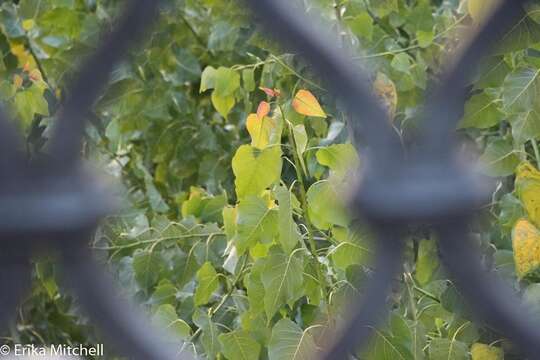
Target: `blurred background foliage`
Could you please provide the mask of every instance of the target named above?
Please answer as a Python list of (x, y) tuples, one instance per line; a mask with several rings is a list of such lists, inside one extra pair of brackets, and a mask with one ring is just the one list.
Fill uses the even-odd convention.
[[(103, 263), (109, 265), (124, 293), (143, 306), (155, 324), (170, 329), (178, 343), (209, 359), (312, 359), (328, 335), (344, 319), (340, 312), (345, 300), (362, 291), (362, 284), (374, 271), (370, 263), (373, 241), (366, 227), (345, 213), (342, 196), (350, 181), (347, 173), (363, 160), (350, 143), (347, 128), (348, 117), (301, 58), (272, 42), (241, 2), (221, 0), (170, 0), (162, 2), (160, 19), (141, 47), (132, 50), (127, 60), (115, 68), (108, 87), (87, 116), (90, 121), (83, 150), (84, 159), (119, 183), (117, 189), (126, 209), (104, 221), (89, 244)], [(508, 280), (535, 312), (539, 310), (540, 292), (536, 275), (540, 262), (540, 220), (536, 200), (540, 201), (538, 138), (540, 134), (540, 7), (534, 3), (523, 9), (523, 19), (499, 42), (493, 55), (486, 58), (480, 73), (469, 85), (470, 94), (458, 132), (464, 153), (481, 164), (482, 171), (498, 179), (491, 203), (482, 208), (470, 231), (482, 251), (485, 265)], [(313, 20), (322, 17), (327, 30), (345, 50), (355, 50), (357, 60), (369, 73), (373, 90), (385, 105), (405, 148), (413, 146), (419, 112), (431, 83), (436, 83), (454, 51), (480, 26), (497, 1), (483, 0), (305, 0), (296, 2)], [(65, 96), (65, 87), (84, 58), (96, 48), (103, 33), (113, 28), (125, 2), (108, 0), (13, 0), (0, 3), (1, 100), (25, 136), (29, 159), (47, 155), (47, 138)], [(402, 272), (395, 280), (388, 304), (393, 313), (376, 332), (368, 350), (354, 355), (357, 359), (523, 359), (521, 352), (491, 328), (475, 322), (460, 294), (439, 265), (437, 246), (429, 227), (411, 227)], [(4, 341), (19, 343), (52, 344), (93, 343), (102, 341), (98, 332), (80, 312), (76, 300), (59, 290), (61, 275), (52, 258), (35, 259), (34, 283)], [(113, 348), (107, 348), (107, 358), (115, 357)]]

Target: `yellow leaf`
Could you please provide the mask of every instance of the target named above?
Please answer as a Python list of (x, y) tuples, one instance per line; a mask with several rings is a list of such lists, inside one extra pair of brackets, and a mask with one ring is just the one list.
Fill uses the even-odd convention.
[(213, 91), (211, 97), (211, 99), (212, 103), (217, 111), (221, 115), (225, 118), (227, 118), (227, 116), (234, 106), (235, 104), (235, 97), (233, 96), (227, 96), (223, 97), (218, 95), (215, 91)]
[(21, 68), (22, 66), (25, 71), (29, 71), (38, 67), (33, 57), (30, 52), (26, 50), (24, 44), (10, 43), (10, 50), (13, 55), (18, 59), (18, 63)]
[(471, 352), (472, 360), (504, 360), (504, 352), (501, 348), (480, 343), (474, 343), (471, 348)]
[(262, 119), (269, 114), (270, 110), (270, 105), (269, 103), (265, 101), (261, 101), (258, 107), (257, 111), (257, 115), (259, 119)]
[(519, 278), (527, 278), (536, 279), (540, 273), (540, 233), (537, 228), (526, 219), (519, 219), (515, 225), (512, 234), (512, 241), (516, 271)]
[(375, 80), (373, 84), (373, 88), (375, 93), (381, 101), (387, 108), (389, 113), (389, 117), (393, 119), (396, 111), (398, 98), (397, 97), (397, 91), (394, 83), (384, 73), (378, 72)]
[(271, 143), (274, 137), (275, 132), (277, 127), (276, 120), (272, 118), (266, 116), (260, 119), (257, 114), (250, 114), (246, 121), (246, 126), (252, 140), (251, 145), (256, 148), (263, 149)]
[(27, 19), (22, 22), (22, 26), (25, 31), (29, 31), (30, 30), (34, 27), (35, 23), (36, 22), (32, 19)]
[(526, 162), (519, 165), (516, 172), (515, 188), (520, 199), (528, 215), (528, 217), (536, 226), (540, 226), (540, 172), (534, 166), (527, 162)]
[(319, 103), (312, 93), (307, 90), (299, 90), (293, 100), (292, 103), (293, 108), (299, 113), (303, 115), (315, 117), (319, 117), (326, 118), (327, 116), (321, 107)]

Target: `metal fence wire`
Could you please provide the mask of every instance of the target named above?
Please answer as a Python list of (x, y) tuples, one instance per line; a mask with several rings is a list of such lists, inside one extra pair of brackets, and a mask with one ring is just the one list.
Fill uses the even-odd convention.
[[(531, 359), (540, 358), (540, 323), (533, 322), (510, 289), (482, 268), (471, 241), (467, 239), (468, 220), (477, 206), (489, 193), (473, 173), (457, 165), (452, 157), (455, 146), (453, 132), (462, 114), (467, 94), (466, 87), (479, 61), (509, 29), (523, 17), (524, 0), (504, 0), (464, 49), (459, 59), (451, 64), (439, 84), (431, 87), (422, 118), (422, 130), (417, 149), (406, 157), (385, 111), (371, 92), (368, 80), (355, 61), (318, 25), (286, 0), (246, 0), (255, 16), (276, 39), (304, 58), (349, 113), (351, 133), (356, 144), (361, 144), (364, 157), (363, 179), (350, 203), (352, 210), (369, 221), (378, 236), (374, 275), (365, 286), (364, 297), (352, 301), (347, 311), (349, 321), (324, 349), (323, 359), (346, 359), (349, 353), (362, 347), (386, 310), (385, 301), (392, 279), (400, 271), (403, 242), (399, 239), (408, 224), (431, 223), (437, 234), (443, 262), (478, 317), (513, 341)], [(94, 54), (84, 61), (80, 71), (68, 88), (68, 97), (62, 107), (49, 145), (50, 157), (30, 166), (21, 150), (21, 140), (4, 113), (0, 113), (0, 232), (3, 248), (0, 258), (0, 327), (5, 328), (16, 312), (17, 305), (30, 286), (30, 257), (43, 248), (57, 250), (69, 286), (74, 290), (81, 304), (107, 340), (129, 359), (195, 359), (188, 350), (172, 346), (167, 337), (149, 328), (143, 317), (117, 295), (112, 281), (92, 258), (87, 243), (100, 218), (111, 209), (106, 196), (81, 169), (80, 151), (87, 113), (106, 84), (112, 68), (141, 37), (157, 17), (159, 0), (132, 0), (115, 30), (107, 36)]]

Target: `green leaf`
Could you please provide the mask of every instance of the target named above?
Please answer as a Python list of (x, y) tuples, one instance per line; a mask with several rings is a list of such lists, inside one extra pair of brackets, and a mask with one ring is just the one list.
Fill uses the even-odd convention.
[(523, 12), (523, 16), (519, 22), (511, 28), (511, 29), (497, 44), (497, 48), (495, 49), (495, 53), (502, 54), (525, 49), (536, 43), (540, 42), (540, 25), (533, 20)]
[(219, 283), (218, 275), (213, 267), (210, 262), (206, 262), (197, 272), (196, 277), (198, 284), (195, 293), (194, 297), (195, 305), (199, 306), (208, 303), (213, 293), (217, 290)]
[(295, 322), (285, 318), (278, 321), (272, 329), (272, 335), (268, 347), (269, 360), (296, 360), (311, 359), (315, 358), (315, 353), (317, 348), (313, 338), (308, 329), (304, 332)]
[(398, 0), (380, 0), (374, 3), (374, 10), (376, 14), (380, 17), (384, 17), (394, 11), (398, 11), (399, 7), (398, 6)]
[(280, 186), (275, 190), (276, 198), (279, 204), (279, 242), (286, 253), (289, 255), (296, 246), (302, 239), (297, 225), (293, 219), (293, 201), (294, 196), (287, 188)]
[(527, 12), (527, 15), (534, 21), (539, 24), (540, 24), (540, 5), (538, 4), (533, 3), (529, 3), (524, 5)]
[(499, 205), (501, 210), (498, 219), (497, 219), (500, 226), (509, 229), (511, 229), (519, 218), (526, 216), (525, 211), (522, 204), (520, 200), (510, 193), (502, 196), (499, 201)]
[(223, 67), (219, 67), (213, 74), (214, 82), (214, 91), (215, 95), (222, 98), (229, 97), (233, 96), (235, 92), (240, 86), (240, 76), (237, 71), (231, 70), (233, 69)]
[(354, 265), (363, 264), (369, 258), (370, 252), (368, 249), (361, 244), (350, 242), (342, 242), (329, 252), (329, 253), (336, 267), (345, 271), (349, 266)]
[(424, 31), (420, 30), (416, 32), (416, 34), (417, 40), (420, 47), (425, 48), (429, 47), (433, 42), (434, 38), (434, 34), (433, 31)]
[(482, 166), (482, 170), (488, 175), (496, 177), (511, 175), (520, 162), (519, 158), (515, 152), (512, 145), (509, 141), (501, 139), (496, 139), (490, 143), (489, 143), (484, 153), (479, 160)]
[(367, 11), (363, 11), (354, 17), (346, 20), (346, 23), (349, 27), (354, 33), (354, 34), (362, 37), (371, 41), (372, 37), (374, 28), (373, 24), (373, 20)]
[(149, 202), (151, 207), (154, 211), (159, 213), (166, 212), (169, 208), (167, 204), (164, 200), (161, 194), (154, 184), (154, 179), (153, 177), (143, 164), (140, 158), (136, 162), (136, 166), (137, 170), (143, 174), (146, 193)]
[(316, 227), (322, 230), (328, 229), (333, 225), (347, 226), (349, 223), (349, 218), (345, 208), (341, 201), (335, 184), (332, 183), (327, 180), (322, 180), (311, 185), (307, 193), (308, 210), (310, 219)]
[(200, 88), (199, 92), (201, 93), (209, 89), (213, 89), (215, 85), (215, 83), (216, 69), (211, 66), (207, 66), (202, 73), (201, 78)]
[(135, 272), (135, 278), (139, 285), (144, 289), (150, 289), (159, 281), (166, 267), (166, 265), (159, 252), (139, 251), (135, 253), (133, 261), (133, 268)]
[(502, 100), (505, 111), (513, 113), (518, 112), (526, 112), (532, 109), (540, 95), (540, 78), (539, 80), (540, 69), (528, 68), (520, 68), (507, 76), (503, 84)]
[(389, 323), (386, 330), (375, 329), (373, 337), (368, 347), (367, 351), (363, 354), (362, 358), (377, 360), (414, 360), (411, 350), (414, 346), (413, 344), (413, 334), (408, 323), (403, 317), (402, 315), (392, 311)]
[(248, 300), (250, 307), (250, 311), (256, 314), (264, 312), (264, 303), (265, 289), (261, 279), (261, 273), (263, 270), (264, 265), (264, 261), (259, 261), (254, 264), (251, 272), (246, 275), (244, 282), (247, 289)]
[(179, 86), (184, 84), (187, 82), (194, 82), (198, 80), (201, 76), (201, 68), (197, 57), (194, 56), (189, 50), (182, 48), (175, 48), (174, 53), (174, 72), (163, 72), (164, 77), (167, 81), (171, 81), (173, 85)]
[(17, 38), (25, 36), (25, 32), (23, 28), (20, 20), (17, 15), (17, 11), (14, 3), (9, 3), (5, 2), (0, 9), (0, 22), (2, 30), (8, 38)]
[(238, 255), (242, 255), (245, 251), (253, 246), (258, 242), (268, 243), (272, 241), (278, 230), (278, 215), (275, 209), (269, 208), (267, 204), (263, 199), (253, 196), (248, 196), (241, 200), (238, 206), (237, 235), (234, 240), (237, 249)]
[(208, 38), (208, 48), (213, 51), (232, 51), (235, 47), (237, 41), (239, 37), (239, 27), (226, 21), (218, 21), (212, 25), (212, 29)]
[(204, 189), (196, 187), (191, 187), (189, 198), (182, 203), (181, 209), (182, 217), (187, 217), (191, 215), (202, 220), (204, 222), (220, 222), (222, 219), (222, 211), (227, 202), (227, 199), (225, 195), (212, 196), (206, 193)]
[(35, 114), (47, 116), (49, 115), (48, 104), (43, 95), (43, 91), (35, 85), (32, 85), (31, 87), (23, 91), (17, 92), (14, 98), (15, 107), (16, 107), (18, 115), (22, 120), (25, 126), (29, 126), (33, 119)]
[(492, 98), (484, 92), (475, 95), (466, 103), (464, 116), (459, 126), (461, 128), (467, 128), (471, 127), (483, 129), (484, 128), (488, 128), (496, 125), (504, 119), (504, 114), (499, 109), (497, 105), (498, 100)]
[(54, 299), (58, 293), (58, 286), (56, 281), (54, 264), (50, 262), (46, 261), (41, 261), (36, 263), (36, 274), (41, 283), (47, 292), (48, 296), (52, 299)]
[(537, 139), (540, 135), (540, 112), (533, 108), (532, 108), (525, 112), (513, 115), (509, 118), (512, 128), (512, 135), (514, 140), (517, 144), (521, 144), (529, 140), (533, 139)]
[(222, 214), (224, 225), (225, 232), (228, 240), (231, 240), (237, 232), (237, 208), (235, 207), (227, 206), (222, 209)]
[(415, 277), (420, 285), (424, 285), (428, 283), (431, 279), (433, 274), (439, 266), (437, 246), (435, 241), (427, 239), (423, 239), (419, 242), (418, 255), (416, 266)]
[(240, 320), (242, 329), (250, 333), (251, 336), (260, 344), (264, 346), (263, 354), (262, 356), (267, 359), (266, 352), (267, 354), (266, 347), (271, 336), (271, 327), (268, 326), (265, 318), (264, 311), (260, 312), (253, 312), (250, 307), (250, 310), (240, 315)]
[(296, 147), (296, 151), (302, 167), (305, 174), (307, 171), (304, 159), (304, 153), (307, 147), (308, 141), (308, 136), (306, 132), (305, 126), (303, 124), (293, 125), (293, 134)]
[(372, 360), (413, 360), (411, 351), (406, 347), (402, 345), (400, 339), (385, 331), (375, 330), (375, 333), (369, 347), (369, 351), (365, 358)]
[(162, 279), (159, 283), (152, 295), (152, 302), (160, 305), (165, 304), (169, 304), (173, 305), (176, 301), (176, 294), (178, 291), (176, 287), (167, 279)]
[(411, 57), (405, 53), (397, 53), (399, 54), (395, 55), (391, 63), (392, 68), (393, 68), (399, 72), (407, 74), (409, 74), (412, 66), (413, 66), (413, 63)]
[(390, 320), (390, 327), (393, 340), (394, 344), (399, 344), (408, 349), (411, 346), (412, 336), (411, 330), (409, 324), (405, 318), (399, 313), (395, 311), (391, 313)]
[(264, 267), (261, 273), (261, 279), (265, 290), (264, 301), (265, 311), (268, 319), (271, 319), (281, 306), (287, 304), (290, 306), (303, 295), (303, 259), (297, 250), (289, 255), (287, 255), (273, 247), (269, 255), (264, 261)]
[(359, 165), (359, 160), (357, 152), (352, 144), (337, 144), (319, 149), (316, 153), (317, 160), (321, 165), (329, 167), (340, 178), (344, 177), (347, 173), (355, 170)]
[(480, 89), (500, 87), (507, 75), (511, 70), (510, 66), (506, 62), (504, 56), (491, 56), (482, 61), (481, 65), (479, 67), (481, 70), (478, 75), (478, 79), (473, 82), (475, 87)]
[(238, 148), (232, 160), (232, 166), (235, 177), (235, 182), (237, 197), (241, 199), (249, 195), (259, 195), (267, 188), (279, 180), (281, 175), (282, 160), (281, 159), (281, 150), (279, 146), (274, 146), (259, 150), (249, 145), (243, 145)]
[(188, 339), (191, 334), (191, 329), (189, 325), (183, 320), (179, 319), (175, 309), (171, 304), (165, 304), (158, 307), (156, 311), (152, 317), (152, 321), (158, 326), (167, 330), (171, 332), (182, 339)]
[(221, 333), (218, 328), (206, 312), (199, 308), (194, 313), (192, 319), (195, 324), (201, 329), (202, 333), (201, 338), (201, 342), (205, 351), (206, 355), (208, 359), (215, 359), (221, 348), (218, 338)]
[(254, 76), (254, 69), (252, 68), (250, 69), (244, 69), (242, 72), (243, 87), (247, 92), (251, 92), (255, 90), (256, 86)]
[(236, 101), (235, 102), (235, 97), (231, 95), (227, 96), (220, 96), (215, 90), (212, 92), (211, 99), (212, 103), (219, 114), (226, 118), (234, 106)]
[(260, 344), (252, 338), (249, 332), (242, 330), (238, 330), (231, 332), (219, 335), (219, 341), (221, 344), (223, 355), (229, 360), (258, 360), (261, 349)]
[(432, 360), (469, 360), (468, 352), (468, 348), (466, 344), (460, 341), (442, 338), (434, 338), (431, 342), (429, 348), (429, 359)]

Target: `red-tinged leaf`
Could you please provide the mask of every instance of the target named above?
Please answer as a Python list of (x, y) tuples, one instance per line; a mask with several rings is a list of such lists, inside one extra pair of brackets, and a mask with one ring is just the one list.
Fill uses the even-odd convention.
[(319, 117), (326, 118), (326, 114), (321, 107), (318, 101), (312, 93), (307, 90), (299, 90), (293, 100), (292, 105), (296, 112), (303, 115), (315, 117)]
[(268, 96), (273, 97), (275, 96), (275, 94), (273, 90), (269, 88), (261, 87), (260, 86), (260, 90), (264, 91)]
[(40, 81), (42, 80), (42, 76), (40, 71), (38, 69), (34, 69), (29, 72), (29, 78), (33, 81)]
[(257, 117), (260, 119), (262, 119), (269, 114), (270, 110), (270, 105), (268, 102), (264, 101), (261, 101), (259, 105), (257, 111)]
[(278, 89), (272, 89), (264, 87), (260, 87), (261, 90), (265, 92), (268, 96), (273, 97), (278, 97), (282, 94), (281, 93)]

